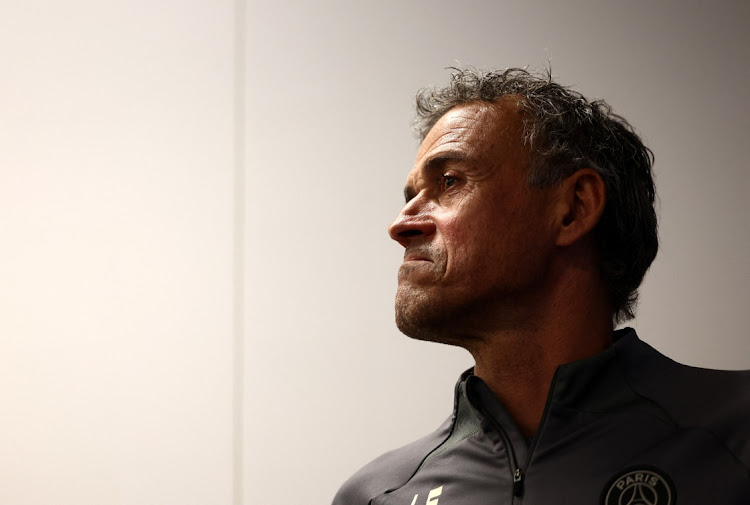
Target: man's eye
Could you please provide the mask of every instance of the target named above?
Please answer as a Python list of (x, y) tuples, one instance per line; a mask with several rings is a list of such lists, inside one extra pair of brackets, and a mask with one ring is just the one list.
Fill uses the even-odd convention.
[(442, 176), (441, 183), (441, 190), (444, 191), (455, 185), (457, 181), (456, 178), (447, 174), (443, 174)]

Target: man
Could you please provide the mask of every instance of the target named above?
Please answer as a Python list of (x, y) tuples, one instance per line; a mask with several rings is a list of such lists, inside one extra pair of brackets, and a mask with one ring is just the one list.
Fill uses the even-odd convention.
[(585, 503), (611, 505), (750, 504), (750, 375), (746, 372), (725, 372), (696, 369), (677, 364), (640, 341), (632, 329), (613, 331), (616, 324), (633, 317), (637, 290), (658, 249), (651, 166), (653, 158), (628, 123), (601, 101), (593, 102), (545, 77), (512, 68), (504, 72), (456, 71), (446, 89), (424, 90), (417, 97), (417, 129), (423, 141), (405, 187), (406, 205), (389, 229), (391, 237), (406, 248), (396, 299), (396, 320), (400, 331), (414, 338), (462, 346), (472, 354), (477, 365), (462, 376), (456, 388), (454, 413), (434, 434), (380, 457), (355, 474), (338, 492), (333, 505), (452, 505)]

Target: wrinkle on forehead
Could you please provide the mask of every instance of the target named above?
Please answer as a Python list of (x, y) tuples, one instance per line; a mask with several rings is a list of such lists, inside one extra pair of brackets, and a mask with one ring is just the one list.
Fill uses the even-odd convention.
[(511, 135), (521, 138), (522, 130), (522, 110), (516, 99), (512, 97), (505, 97), (492, 102), (479, 101), (469, 102), (455, 107), (444, 114), (429, 131), (420, 148), (420, 155), (448, 141), (463, 140), (468, 140), (474, 137), (483, 142)]
[(440, 146), (467, 139), (473, 135), (482, 132), (481, 126), (490, 113), (490, 107), (483, 103), (471, 103), (462, 106), (458, 106), (450, 110), (438, 120), (428, 133), (420, 147), (418, 158)]
[(424, 139), (417, 154), (415, 170), (429, 158), (439, 156), (444, 151), (461, 151), (472, 157), (492, 157), (502, 151), (506, 155), (515, 155), (523, 150), (525, 158), (529, 155), (522, 139), (523, 124), (520, 105), (514, 97), (507, 97), (491, 102), (474, 101), (455, 107), (439, 119)]

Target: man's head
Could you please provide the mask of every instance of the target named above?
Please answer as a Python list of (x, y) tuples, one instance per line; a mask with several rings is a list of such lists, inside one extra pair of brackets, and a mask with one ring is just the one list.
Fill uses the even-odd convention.
[[(605, 102), (588, 102), (584, 97), (551, 81), (550, 76), (538, 77), (518, 68), (500, 72), (456, 71), (448, 88), (422, 90), (417, 97), (417, 119), (415, 127), (423, 142), (406, 186), (407, 203), (390, 230), (392, 237), (406, 247), (406, 260), (400, 271), (396, 321), (405, 333), (424, 339), (445, 327), (447, 332), (470, 326), (479, 313), (486, 315), (499, 307), (509, 312), (534, 303), (549, 283), (550, 267), (563, 249), (589, 252), (604, 285), (615, 322), (632, 318), (639, 285), (657, 250), (656, 217), (653, 206), (655, 193), (651, 172), (652, 156), (626, 121), (613, 113)], [(581, 207), (574, 231), (566, 229), (577, 207)], [(500, 324), (523, 314), (498, 314)], [(584, 197), (576, 204), (576, 195)], [(457, 344), (463, 336), (455, 335)]]

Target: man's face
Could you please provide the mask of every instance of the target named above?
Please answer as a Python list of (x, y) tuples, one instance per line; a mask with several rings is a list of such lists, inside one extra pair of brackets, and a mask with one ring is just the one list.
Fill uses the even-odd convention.
[(405, 189), (406, 205), (389, 229), (390, 236), (405, 247), (405, 258), (398, 275), (399, 283), (396, 300), (396, 319), (400, 330), (411, 337), (462, 345), (473, 336), (504, 326), (523, 324), (544, 282), (550, 255), (554, 247), (549, 210), (554, 199), (554, 189), (527, 187), (526, 180), (530, 155), (521, 140), (521, 120), (516, 103), (508, 99), (492, 103), (474, 102), (454, 108), (442, 117), (430, 131), (420, 147), (414, 168), (408, 176)]

